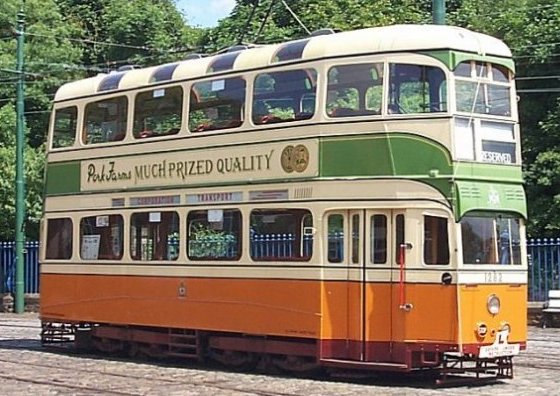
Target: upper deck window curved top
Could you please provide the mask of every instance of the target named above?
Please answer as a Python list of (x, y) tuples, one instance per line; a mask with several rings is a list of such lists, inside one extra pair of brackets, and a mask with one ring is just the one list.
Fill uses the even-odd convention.
[(232, 70), (234, 63), (236, 59), (239, 55), (240, 51), (228, 53), (221, 55), (217, 56), (210, 64), (207, 71), (209, 73), (214, 73), (223, 71)]
[(126, 72), (115, 72), (117, 73), (112, 73), (103, 78), (99, 84), (98, 88), (98, 92), (106, 91), (111, 90), (117, 89), (121, 80)]
[(311, 39), (310, 38), (306, 39), (290, 42), (281, 46), (273, 58), (273, 63), (294, 60), (302, 59), (304, 49)]
[(172, 64), (168, 64), (157, 68), (152, 75), (150, 79), (150, 83), (156, 82), (167, 81), (172, 79), (173, 73), (179, 64), (178, 63), (174, 63)]

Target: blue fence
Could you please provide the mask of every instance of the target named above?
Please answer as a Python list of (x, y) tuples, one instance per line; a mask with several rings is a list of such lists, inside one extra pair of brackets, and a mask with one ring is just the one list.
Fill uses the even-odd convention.
[[(7, 292), (15, 292), (15, 242), (0, 242), (0, 293)], [(24, 293), (39, 293), (39, 268), (38, 264), (39, 242), (25, 242), (24, 267)]]
[(560, 238), (529, 239), (527, 245), (527, 250), (529, 267), (528, 271), (529, 293), (529, 301), (544, 301), (547, 299), (548, 291), (552, 289), (560, 289)]
[[(528, 263), (528, 301), (545, 301), (550, 289), (560, 289), (560, 238), (543, 239), (529, 239), (527, 243)], [(291, 257), (294, 240), (293, 235), (285, 235), (254, 235), (251, 242), (251, 254), (255, 257)], [(0, 242), (0, 292), (14, 292), (15, 274), (15, 242)], [(26, 242), (24, 260), (25, 275), (24, 284), (25, 293), (35, 293), (39, 292), (38, 242)], [(329, 236), (329, 256), (332, 261), (339, 250), (338, 245), (341, 239), (334, 236)], [(304, 257), (311, 255), (312, 241), (312, 236), (304, 236), (302, 251)]]

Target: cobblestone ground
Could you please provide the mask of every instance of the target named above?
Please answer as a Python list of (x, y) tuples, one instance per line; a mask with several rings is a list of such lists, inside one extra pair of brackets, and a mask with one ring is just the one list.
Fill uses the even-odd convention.
[(222, 395), (242, 396), (247, 395), (280, 396), (303, 395), (307, 396), (322, 395), (474, 395), (549, 395), (558, 394), (560, 369), (560, 329), (543, 329), (532, 327), (529, 331), (528, 349), (515, 359), (515, 379), (490, 384), (436, 389), (427, 380), (419, 381), (414, 379), (400, 380), (381, 378), (364, 380), (306, 379), (260, 374), (237, 373), (196, 365), (173, 365), (114, 358), (109, 358), (53, 352), (42, 348), (39, 339), (39, 322), (35, 314), (13, 315), (0, 313), (0, 395)]

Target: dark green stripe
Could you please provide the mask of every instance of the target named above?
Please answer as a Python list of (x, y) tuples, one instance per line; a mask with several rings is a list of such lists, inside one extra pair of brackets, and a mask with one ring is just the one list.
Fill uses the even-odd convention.
[(51, 195), (72, 193), (76, 193), (80, 192), (80, 162), (76, 161), (71, 162), (53, 163), (47, 165), (45, 189), (46, 195)]

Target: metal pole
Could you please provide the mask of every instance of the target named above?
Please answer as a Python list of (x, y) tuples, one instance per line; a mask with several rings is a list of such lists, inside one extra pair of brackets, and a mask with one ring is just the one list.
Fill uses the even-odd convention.
[(16, 221), (15, 228), (16, 250), (15, 297), (15, 313), (24, 313), (24, 253), (25, 233), (24, 226), (25, 205), (24, 156), (24, 149), (25, 141), (24, 132), (25, 128), (24, 109), (24, 16), (23, 5), (17, 15), (17, 24), (16, 28), (17, 44), (16, 59), (17, 63), (16, 68), (18, 75), (17, 90), (16, 117), (16, 178), (15, 182), (16, 186)]
[(432, 0), (432, 11), (433, 23), (437, 25), (445, 25), (446, 23), (445, 18), (446, 20), (446, 13), (445, 0)]

